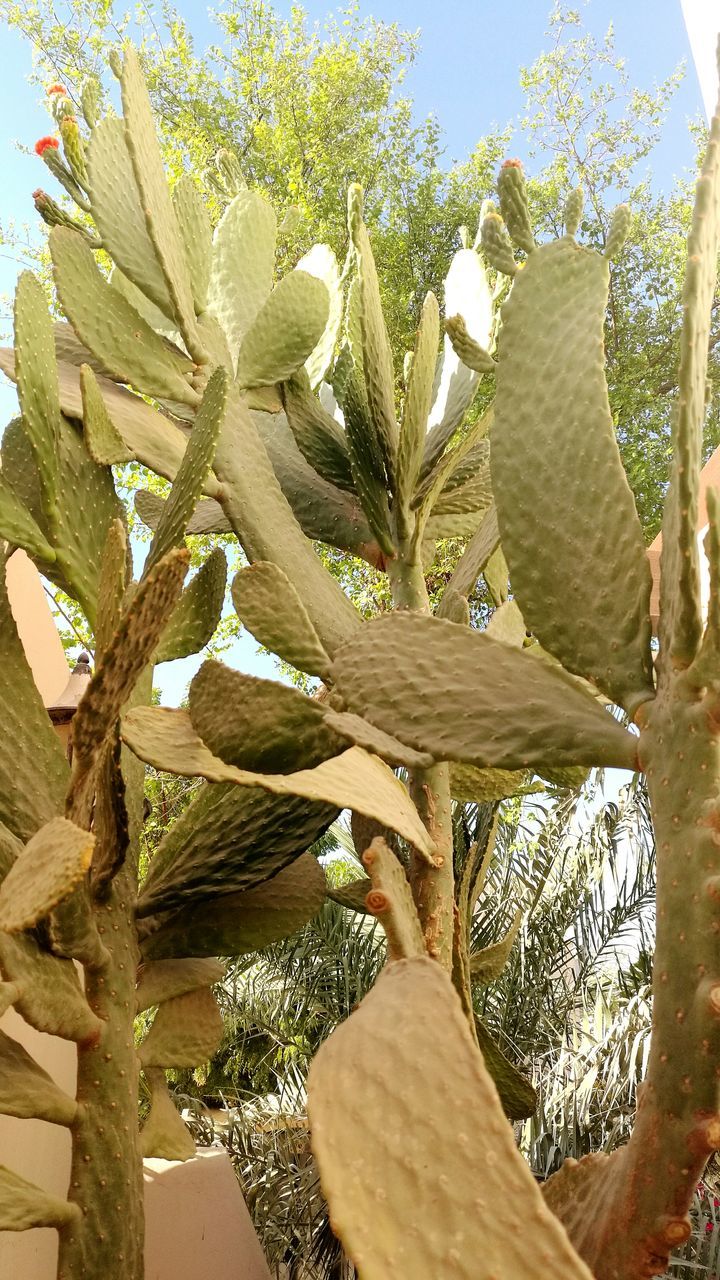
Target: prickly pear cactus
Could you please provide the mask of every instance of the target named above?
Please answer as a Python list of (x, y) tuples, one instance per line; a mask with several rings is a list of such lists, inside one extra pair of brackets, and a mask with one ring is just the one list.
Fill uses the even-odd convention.
[[(342, 271), (328, 246), (316, 246), (284, 279), (275, 279), (276, 213), (245, 184), (234, 154), (223, 151), (205, 183), (223, 214), (214, 227), (192, 175), (167, 186), (138, 58), (130, 47), (112, 66), (120, 81), (123, 115), (105, 114), (97, 82), (82, 91), (84, 129), (60, 85), (51, 90), (58, 133), (35, 148), (77, 209), (36, 192), (36, 207), (49, 225), (55, 290), (65, 320), (53, 321), (39, 281), (23, 275), (16, 293), (14, 348), (0, 353), (0, 367), (17, 382), (21, 413), (3, 436), (0, 505), (3, 564), (17, 546), (79, 603), (95, 635), (95, 669), (75, 716), (66, 759), (33, 684), (0, 576), (0, 700), (7, 730), (0, 744), (0, 999), (34, 1026), (77, 1045), (77, 1097), (66, 1096), (9, 1036), (0, 1035), (0, 1112), (69, 1127), (74, 1155), (66, 1200), (53, 1199), (6, 1168), (0, 1171), (0, 1230), (49, 1226), (59, 1231), (59, 1280), (142, 1280), (141, 1156), (189, 1159), (194, 1148), (169, 1095), (164, 1071), (206, 1060), (223, 1031), (212, 989), (223, 978), (220, 957), (246, 953), (301, 927), (325, 899), (324, 875), (307, 849), (345, 807), (368, 875), (342, 893), (347, 906), (375, 914), (386, 931), (388, 967), (372, 994), (318, 1054), (308, 1086), (313, 1143), (334, 1226), (363, 1280), (436, 1280), (439, 1275), (629, 1280), (658, 1271), (688, 1230), (687, 1206), (708, 1155), (720, 1146), (717, 929), (720, 645), (718, 500), (709, 498), (710, 613), (701, 618), (695, 531), (707, 344), (720, 228), (720, 119), (714, 121), (690, 236), (674, 471), (664, 527), (659, 661), (650, 652), (649, 575), (637, 516), (615, 442), (604, 383), (602, 335), (610, 256), (621, 247), (630, 214), (618, 212), (603, 256), (576, 243), (582, 196), (570, 194), (559, 241), (536, 244), (520, 165), (508, 161), (499, 178), (500, 214), (484, 207), (474, 248), (466, 231), (443, 286), (444, 347), (438, 298), (429, 293), (401, 378), (384, 322), (380, 285), (357, 186), (348, 193), (348, 255)], [(493, 849), (496, 805), (542, 778), (577, 782), (595, 764), (647, 771), (658, 840), (659, 891), (653, 1051), (635, 1133), (621, 1152), (561, 1170), (541, 1194), (515, 1147), (508, 1121), (531, 1113), (535, 1093), (474, 1013), (473, 986), (493, 981), (508, 960), (521, 920), (482, 953), (469, 954), (470, 922)], [(187, 711), (150, 705), (153, 664), (198, 652), (212, 636), (224, 603), (226, 564), (216, 549), (189, 582), (185, 533), (233, 532), (247, 560), (230, 588), (239, 619), (263, 645), (324, 684), (318, 697), (206, 661), (192, 682)], [(143, 763), (204, 782), (139, 879)], [(393, 609), (365, 623), (311, 544), (315, 539), (386, 571)], [(167, 498), (139, 492), (135, 507), (154, 534), (142, 572), (133, 582), (124, 510), (114, 489), (112, 466), (135, 460), (171, 483)], [(467, 544), (433, 617), (424, 580), (440, 537)], [(471, 798), (488, 806), (484, 838), (457, 859), (452, 806)], [(468, 600), (481, 574), (496, 609), (485, 632), (472, 628)], [(141, 1133), (137, 1121), (138, 1076), (142, 1070), (153, 1102)], [(157, 1010), (136, 1048), (134, 1017)], [(626, 710), (631, 729), (610, 714), (613, 702)]]

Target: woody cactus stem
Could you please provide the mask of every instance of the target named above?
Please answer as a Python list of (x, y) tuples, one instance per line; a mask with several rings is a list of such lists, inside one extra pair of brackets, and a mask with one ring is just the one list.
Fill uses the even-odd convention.
[(105, 904), (97, 908), (98, 931), (109, 955), (106, 962), (96, 968), (85, 967), (86, 996), (94, 1013), (103, 1021), (98, 1042), (79, 1046), (77, 1058), (77, 1087), (78, 1115), (74, 1127), (69, 1199), (80, 1207), (82, 1218), (72, 1221), (60, 1232), (58, 1280), (79, 1280), (104, 1274), (120, 1280), (142, 1280), (144, 1232), (142, 1166), (138, 1150), (137, 1100), (138, 1092), (138, 1069), (133, 1032), (135, 1012), (135, 985), (139, 956), (134, 923), (129, 908), (137, 892), (130, 867), (118, 874)]
[[(410, 794), (435, 845), (434, 866), (415, 851), (411, 853), (410, 882), (428, 954), (441, 962), (449, 972), (452, 968), (453, 928), (453, 838), (449, 764), (437, 763), (426, 769), (415, 769), (410, 772)], [(398, 557), (388, 563), (388, 573), (395, 609), (430, 614), (430, 609), (423, 570), (414, 545), (401, 545)]]

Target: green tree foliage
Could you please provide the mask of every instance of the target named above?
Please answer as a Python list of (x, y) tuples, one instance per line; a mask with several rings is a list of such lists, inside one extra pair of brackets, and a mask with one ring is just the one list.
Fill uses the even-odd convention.
[[(125, 35), (139, 36), (167, 165), (176, 178), (186, 168), (205, 173), (219, 148), (229, 149), (245, 182), (264, 190), (276, 207), (298, 211), (288, 218), (283, 252), (290, 267), (313, 242), (328, 241), (342, 260), (347, 244), (344, 203), (348, 183), (359, 180), (365, 190), (365, 218), (372, 231), (389, 331), (396, 356), (411, 346), (423, 296), (440, 287), (462, 226), (476, 227), (482, 201), (492, 193), (498, 162), (510, 147), (511, 128), (483, 134), (466, 160), (449, 168), (444, 162), (441, 124), (433, 117), (418, 121), (402, 82), (419, 52), (417, 35), (360, 15), (353, 5), (315, 27), (299, 5), (283, 19), (266, 0), (234, 0), (213, 16), (218, 38), (207, 48), (200, 48), (189, 22), (168, 4), (161, 23), (144, 11), (133, 19), (111, 3), (73, 0), (50, 8), (33, 0), (0, 0), (0, 19), (29, 38), (36, 52), (38, 83), (59, 78), (77, 102), (88, 74), (106, 78), (107, 57)], [(585, 237), (604, 245), (612, 209), (622, 199), (632, 206), (629, 244), (613, 268), (606, 334), (610, 398), (623, 457), (648, 542), (656, 533), (667, 474), (671, 402), (675, 393), (681, 272), (690, 205), (688, 185), (681, 181), (670, 193), (657, 190), (648, 167), (680, 70), (649, 91), (634, 87), (610, 29), (600, 41), (584, 29), (579, 13), (557, 3), (550, 14), (547, 48), (520, 75), (525, 101), (521, 130), (532, 155), (531, 201), (536, 224), (552, 234), (566, 195), (580, 183), (587, 196), (581, 226)], [(380, 597), (372, 569), (354, 566), (352, 587), (371, 609)], [(720, 326), (716, 314), (711, 342), (710, 386), (717, 385)], [(707, 421), (706, 453), (720, 441), (720, 421), (716, 407)], [(215, 185), (208, 190), (217, 217), (228, 196)], [(442, 584), (443, 556), (437, 566)]]
[[(457, 242), (457, 228), (466, 211), (477, 222), (476, 193), (490, 189), (505, 137), (494, 133), (480, 144), (473, 161), (474, 189), (451, 190), (442, 162), (441, 129), (433, 117), (416, 123), (411, 99), (403, 90), (405, 75), (419, 53), (417, 35), (359, 14), (351, 4), (316, 28), (300, 5), (293, 6), (286, 20), (265, 0), (233, 0), (211, 16), (217, 30), (217, 41), (199, 50), (189, 22), (168, 4), (161, 26), (145, 11), (134, 21), (115, 4), (75, 0), (49, 8), (32, 0), (1, 0), (0, 18), (29, 38), (38, 56), (38, 83), (60, 80), (78, 105), (87, 76), (107, 77), (107, 56), (127, 34), (140, 45), (170, 180), (189, 168), (197, 175), (207, 170), (219, 149), (230, 152), (245, 183), (262, 189), (277, 209), (294, 209), (284, 247), (291, 266), (313, 243), (327, 241), (342, 258), (346, 247), (346, 192), (352, 181), (363, 184), (366, 220), (373, 230), (384, 283), (384, 301), (401, 350), (411, 345), (417, 311), (427, 289), (441, 280)], [(228, 196), (213, 185), (208, 191), (219, 217)]]

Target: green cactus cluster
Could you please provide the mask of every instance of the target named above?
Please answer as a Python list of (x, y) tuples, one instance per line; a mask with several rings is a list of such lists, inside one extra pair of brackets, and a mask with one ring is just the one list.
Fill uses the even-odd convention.
[[(602, 254), (577, 243), (582, 193), (569, 193), (559, 240), (537, 244), (519, 162), (501, 168), (498, 213), (485, 206), (474, 247), (464, 232), (439, 299), (428, 293), (402, 379), (391, 350), (359, 187), (348, 192), (348, 258), (341, 269), (329, 246), (318, 246), (276, 280), (277, 216), (263, 196), (247, 187), (233, 152), (221, 152), (205, 183), (216, 225), (191, 174), (168, 188), (137, 53), (114, 56), (123, 115), (106, 112), (98, 82), (84, 86), (81, 128), (60, 85), (51, 93), (59, 135), (37, 149), (77, 208), (77, 217), (40, 192), (62, 320), (53, 320), (42, 285), (27, 272), (17, 282), (14, 347), (0, 352), (0, 367), (16, 382), (21, 410), (1, 440), (0, 519), (3, 562), (18, 548), (79, 604), (95, 636), (95, 663), (64, 753), (31, 678), (0, 573), (0, 1008), (14, 1007), (33, 1026), (77, 1045), (77, 1097), (68, 1097), (9, 1035), (0, 1034), (0, 1113), (64, 1125), (73, 1135), (70, 1185), (64, 1201), (0, 1168), (0, 1231), (50, 1226), (59, 1232), (58, 1280), (143, 1280), (142, 1156), (188, 1160), (195, 1148), (167, 1090), (166, 1070), (197, 1065), (213, 1055), (223, 1028), (214, 992), (226, 958), (251, 952), (302, 927), (327, 896), (323, 872), (308, 848), (345, 808), (368, 875), (330, 896), (383, 922), (389, 962), (375, 989), (318, 1053), (307, 1085), (313, 1144), (334, 1227), (363, 1280), (437, 1280), (438, 1276), (628, 1280), (657, 1273), (688, 1230), (687, 1207), (708, 1156), (720, 1146), (720, 968), (717, 953), (720, 640), (718, 499), (708, 499), (711, 606), (702, 618), (696, 533), (707, 346), (720, 232), (720, 117), (713, 122), (690, 235), (672, 477), (663, 534), (659, 657), (653, 661), (649, 615), (650, 577), (639, 522), (617, 448), (604, 380), (602, 335), (611, 264), (628, 229), (628, 210), (616, 212)], [(475, 800), (489, 807), (538, 785), (578, 786), (594, 765), (646, 771), (654, 815), (660, 869), (653, 1047), (636, 1128), (626, 1148), (564, 1168), (541, 1191), (515, 1147), (509, 1121), (532, 1114), (535, 1092), (475, 1014), (472, 987), (494, 981), (506, 963), (521, 922), (481, 953), (470, 954), (470, 924), (493, 851), (495, 819), (459, 861), (454, 846), (453, 803)], [(320, 684), (314, 696), (206, 660), (191, 683), (187, 710), (151, 706), (152, 664), (198, 653), (213, 635), (225, 600), (227, 562), (216, 548), (189, 581), (186, 533), (234, 533), (246, 558), (229, 591), (240, 621), (259, 642)], [(204, 781), (139, 877), (144, 765)], [(386, 571), (393, 608), (365, 623), (312, 546), (317, 540)], [(135, 508), (154, 536), (137, 580), (112, 467), (134, 460), (172, 484), (167, 499), (139, 491)], [(444, 537), (466, 543), (433, 616), (424, 577)], [(472, 627), (468, 602), (481, 575), (496, 607), (484, 632)], [(152, 1097), (148, 1120), (137, 1130), (139, 1073)]]

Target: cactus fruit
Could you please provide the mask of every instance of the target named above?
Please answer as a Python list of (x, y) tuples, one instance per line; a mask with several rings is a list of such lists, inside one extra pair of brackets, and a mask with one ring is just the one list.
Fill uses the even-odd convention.
[[(568, 197), (563, 238), (536, 245), (520, 166), (506, 163), (498, 181), (502, 218), (484, 207), (479, 242), (488, 264), (511, 277), (499, 327), (481, 254), (464, 233), (443, 288), (445, 339), (434, 294), (425, 298), (401, 406), (360, 188), (349, 191), (350, 254), (342, 273), (325, 245), (275, 280), (276, 216), (262, 195), (247, 188), (232, 152), (219, 157), (211, 187), (225, 209), (215, 229), (189, 174), (168, 190), (137, 53), (113, 58), (124, 115), (103, 114), (97, 87), (83, 93), (86, 140), (57, 85), (55, 111), (68, 165), (49, 136), (36, 149), (86, 218), (60, 217), (46, 201), (55, 285), (66, 322), (52, 323), (40, 282), (23, 274), (15, 298), (15, 350), (0, 352), (0, 365), (17, 383), (22, 413), (3, 436), (0, 505), (1, 563), (18, 546), (78, 603), (95, 635), (95, 670), (73, 720), (68, 761), (32, 682), (0, 573), (0, 1009), (12, 1006), (33, 1026), (77, 1045), (77, 1096), (64, 1095), (10, 1036), (0, 1034), (0, 1112), (66, 1126), (72, 1134), (71, 1184), (63, 1201), (0, 1168), (0, 1230), (48, 1226), (59, 1232), (58, 1280), (143, 1280), (142, 1155), (187, 1159), (194, 1149), (167, 1089), (164, 1070), (212, 1055), (223, 1027), (211, 987), (223, 978), (217, 957), (245, 954), (304, 925), (326, 897), (324, 874), (308, 848), (345, 807), (369, 876), (332, 895), (384, 922), (389, 962), (375, 989), (319, 1052), (308, 1083), (313, 1142), (334, 1225), (362, 1280), (435, 1280), (439, 1275), (628, 1280), (660, 1270), (682, 1237), (694, 1184), (720, 1139), (716, 1068), (720, 1039), (717, 951), (720, 500), (708, 496), (711, 608), (702, 619), (696, 525), (707, 346), (720, 228), (720, 117), (714, 120), (690, 234), (672, 480), (664, 520), (659, 659), (650, 650), (649, 577), (638, 519), (616, 447), (604, 378), (601, 340), (610, 265), (627, 228), (627, 210), (615, 215), (603, 256), (576, 244), (581, 195)], [(493, 981), (512, 950), (519, 919), (484, 952), (470, 953), (470, 925), (492, 852), (499, 800), (545, 784), (578, 785), (586, 768), (603, 764), (646, 771), (658, 843), (659, 890), (654, 1029), (648, 1077), (633, 1136), (621, 1151), (562, 1169), (541, 1196), (506, 1121), (532, 1113), (535, 1092), (474, 1013), (472, 984)], [(212, 636), (224, 604), (226, 557), (216, 548), (187, 585), (187, 531), (235, 535), (249, 563), (233, 579), (232, 600), (246, 628), (287, 662), (325, 682), (330, 696), (314, 696), (207, 661), (193, 680), (188, 711), (151, 706), (152, 664), (197, 652)], [(144, 764), (204, 781), (139, 876)], [(360, 556), (387, 575), (392, 610), (365, 623), (308, 539)], [(169, 497), (138, 493), (136, 506), (154, 536), (137, 582), (111, 467), (133, 459), (171, 482)], [(468, 538), (433, 617), (424, 574), (439, 536)], [(452, 797), (487, 804), (482, 839), (458, 855)], [(482, 573), (496, 608), (484, 634), (473, 626), (469, 600)], [(153, 1101), (141, 1134), (137, 1122), (138, 1073), (144, 1071)], [(155, 1017), (136, 1049), (134, 1014), (155, 1007)], [(632, 730), (609, 713), (609, 699), (626, 709)]]

